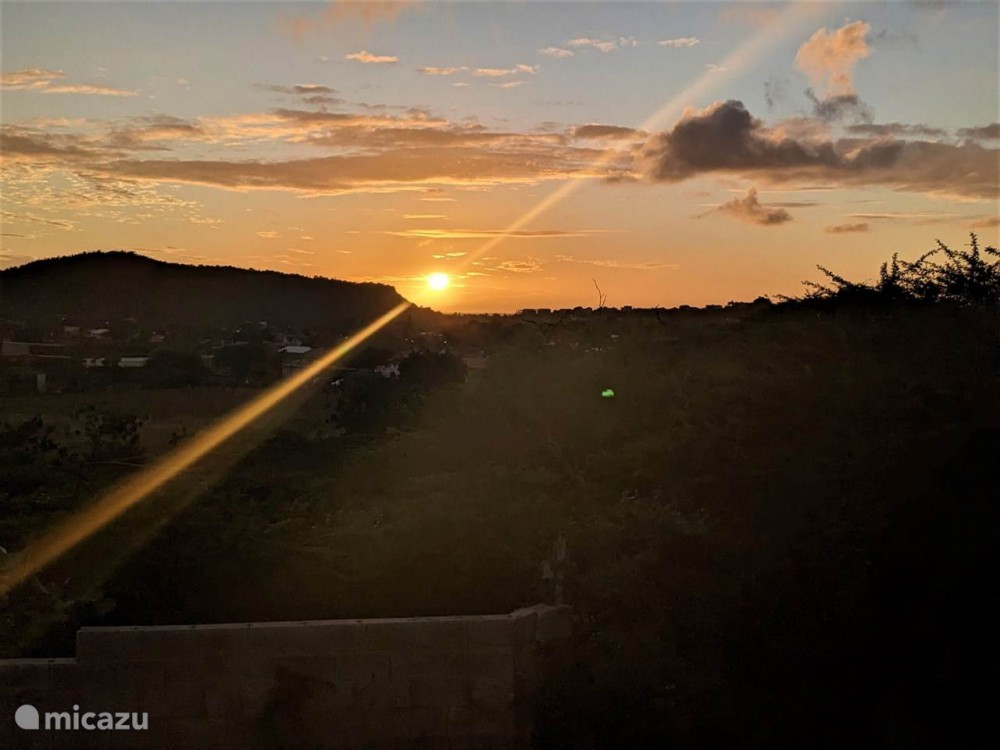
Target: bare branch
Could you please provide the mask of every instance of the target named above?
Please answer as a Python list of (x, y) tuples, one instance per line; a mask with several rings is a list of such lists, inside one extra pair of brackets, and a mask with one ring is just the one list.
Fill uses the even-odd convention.
[(596, 279), (592, 279), (595, 287), (598, 293), (598, 305), (597, 309), (599, 314), (604, 309), (607, 297), (606, 293), (603, 293), (601, 289), (596, 281)]

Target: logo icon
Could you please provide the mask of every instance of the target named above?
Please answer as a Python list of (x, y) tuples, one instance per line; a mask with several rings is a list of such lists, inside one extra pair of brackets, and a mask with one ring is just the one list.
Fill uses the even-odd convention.
[(39, 712), (33, 705), (26, 704), (20, 706), (15, 713), (15, 722), (20, 729), (25, 730), (38, 730), (40, 726)]

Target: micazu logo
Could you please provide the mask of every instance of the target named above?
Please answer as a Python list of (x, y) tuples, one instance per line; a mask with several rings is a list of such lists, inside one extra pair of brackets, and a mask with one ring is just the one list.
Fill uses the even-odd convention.
[(29, 704), (24, 704), (17, 709), (14, 716), (15, 722), (21, 730), (148, 730), (148, 713), (104, 711), (100, 712), (86, 711), (81, 713), (79, 705), (74, 705), (70, 711), (40, 713), (37, 708)]

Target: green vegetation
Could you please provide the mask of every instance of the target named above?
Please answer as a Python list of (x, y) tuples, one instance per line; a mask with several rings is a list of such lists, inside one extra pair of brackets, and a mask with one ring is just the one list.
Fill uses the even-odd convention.
[[(758, 746), (959, 744), (966, 724), (952, 723), (946, 735), (931, 734), (938, 721), (985, 704), (975, 687), (988, 622), (986, 597), (998, 547), (996, 450), (1000, 447), (1000, 266), (972, 248), (888, 265), (874, 284), (851, 284), (829, 273), (833, 285), (780, 305), (663, 315), (599, 316), (552, 331), (525, 323), (500, 328), (477, 321), (448, 335), (455, 340), (494, 336), (487, 368), (470, 374), (453, 355), (417, 350), (399, 364), (399, 380), (357, 370), (304, 394), (267, 438), (262, 431), (117, 523), (10, 598), (2, 612), (3, 641), (29, 654), (71, 653), (73, 631), (82, 624), (204, 622), (502, 612), (562, 593), (576, 612), (575, 663), (546, 693), (537, 744), (552, 747)], [(18, 480), (0, 501), (37, 523), (54, 517), (30, 510), (55, 486), (47, 476), (86, 477), (78, 503), (103, 486), (68, 453), (70, 446), (46, 417), (11, 423), (0, 432), (0, 473)], [(120, 419), (122, 411), (80, 413), (83, 448), (97, 440), (93, 455), (123, 455), (167, 416), (163, 411), (139, 423)], [(14, 555), (28, 536), (23, 524), (8, 545)], [(47, 623), (15, 639), (26, 621)], [(373, 366), (387, 359), (374, 350), (365, 354)]]

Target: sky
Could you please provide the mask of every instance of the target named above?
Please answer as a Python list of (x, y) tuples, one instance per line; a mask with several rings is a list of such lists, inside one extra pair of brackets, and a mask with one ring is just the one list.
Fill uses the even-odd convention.
[[(701, 305), (800, 292), (803, 279), (819, 280), (818, 263), (854, 280), (870, 278), (891, 254), (913, 259), (942, 242), (961, 246), (973, 230), (985, 244), (1000, 244), (999, 3), (932, 0), (822, 3), (628, 2), (158, 2), (0, 2), (0, 267), (91, 250), (126, 249), (166, 261), (246, 267), (392, 284), (408, 299), (446, 311), (488, 312), (598, 304), (597, 282), (611, 307)], [(445, 273), (451, 281), (444, 291), (429, 290), (427, 275)]]

